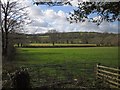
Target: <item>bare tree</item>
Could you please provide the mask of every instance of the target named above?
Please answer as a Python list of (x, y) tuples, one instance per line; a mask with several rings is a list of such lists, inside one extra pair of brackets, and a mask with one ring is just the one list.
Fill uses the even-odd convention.
[(102, 46), (106, 43), (104, 42), (106, 38), (107, 36), (108, 38), (108, 32), (105, 32), (101, 34), (100, 37), (101, 37), (100, 41), (100, 45), (102, 45)]
[[(0, 89), (2, 89), (2, 47), (1, 49), (2, 45), (2, 39), (1, 30), (1, 26), (0, 29)], [(1, 0), (0, 1), (0, 27), (1, 25)]]
[(49, 30), (48, 32), (50, 36), (50, 40), (52, 43), (54, 47), (55, 41), (56, 43), (58, 39), (56, 38), (58, 38), (57, 35), (58, 32), (57, 31), (53, 29), (54, 30)]
[(2, 23), (1, 27), (2, 37), (2, 42), (3, 56), (7, 57), (8, 51), (7, 53), (8, 49), (9, 42), (8, 37), (9, 33), (14, 32), (18, 32), (20, 31), (22, 26), (26, 23), (25, 20), (28, 19), (27, 15), (27, 11), (24, 10), (28, 7), (20, 7), (20, 3), (18, 1), (8, 0), (6, 2), (3, 0), (2, 1), (2, 6), (1, 10), (2, 14)]
[(82, 38), (82, 43), (87, 44), (89, 43), (89, 36), (90, 38), (89, 32), (87, 32), (83, 34), (81, 40)]

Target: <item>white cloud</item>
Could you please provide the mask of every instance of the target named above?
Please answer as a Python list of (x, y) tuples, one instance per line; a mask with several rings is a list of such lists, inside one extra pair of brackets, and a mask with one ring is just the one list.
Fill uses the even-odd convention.
[(113, 23), (105, 22), (105, 21), (99, 26), (101, 31), (104, 32), (110, 32), (117, 33), (118, 31), (118, 23), (116, 22), (117, 23)]
[(62, 11), (60, 11), (62, 10), (58, 11), (58, 16), (60, 16), (60, 17), (65, 19), (67, 15)]
[(90, 32), (90, 31), (94, 32), (92, 31), (97, 32), (106, 32), (104, 31), (113, 32), (117, 32), (118, 28), (117, 29), (117, 24), (107, 23), (109, 22), (103, 22), (100, 26), (96, 26), (96, 25), (87, 21), (82, 23), (82, 22), (77, 23), (73, 23), (71, 24), (66, 20), (66, 16), (68, 16), (68, 13), (66, 13), (60, 10), (61, 11), (56, 12), (53, 10), (49, 8), (43, 11), (42, 8), (41, 8), (38, 6), (36, 6), (29, 2), (30, 3), (26, 2), (30, 7), (28, 8), (29, 14), (29, 16), (33, 22), (34, 23), (32, 23), (29, 25), (25, 26), (25, 29), (28, 30), (28, 33), (42, 33), (46, 32), (51, 29), (55, 29), (60, 32), (66, 32), (81, 31), (86, 31)]
[(70, 3), (74, 6), (78, 6), (78, 4), (79, 0), (70, 0)]

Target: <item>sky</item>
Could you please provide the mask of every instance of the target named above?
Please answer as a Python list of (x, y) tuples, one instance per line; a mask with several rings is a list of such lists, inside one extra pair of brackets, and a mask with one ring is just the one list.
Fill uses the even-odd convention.
[[(85, 22), (73, 23), (71, 25), (69, 21), (67, 21), (66, 17), (69, 16), (69, 12), (73, 12), (73, 9), (76, 9), (77, 3), (78, 0), (71, 0), (71, 4), (72, 2), (73, 6), (67, 6), (69, 5), (63, 6), (54, 6), (38, 5), (38, 6), (34, 4), (33, 5), (33, 0), (20, 0), (22, 4), (21, 5), (25, 6), (29, 6), (29, 8), (27, 8), (28, 14), (29, 12), (28, 16), (31, 19), (32, 23), (24, 26), (24, 28), (25, 32), (29, 34), (44, 33), (48, 32), (48, 30), (52, 30), (53, 29), (58, 31), (59, 32), (104, 32), (117, 33), (118, 31), (118, 22), (111, 23), (107, 22), (103, 22), (101, 25), (97, 26), (91, 22), (89, 22), (86, 20)], [(98, 18), (97, 16), (94, 18)], [(85, 1), (87, 0), (83, 0)]]

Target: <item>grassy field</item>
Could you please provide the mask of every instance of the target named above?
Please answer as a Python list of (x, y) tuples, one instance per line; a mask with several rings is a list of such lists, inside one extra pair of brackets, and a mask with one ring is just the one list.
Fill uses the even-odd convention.
[[(56, 44), (55, 42), (54, 46), (96, 46), (96, 44)], [(42, 43), (44, 44), (38, 43), (33, 43), (26, 45), (29, 46), (53, 46), (53, 44), (52, 43), (46, 44)]]
[(18, 62), (20, 63), (35, 64), (39, 64), (54, 63), (54, 64), (57, 63), (57, 64), (68, 63), (74, 64), (75, 63), (91, 63), (95, 62), (104, 64), (110, 66), (116, 66), (118, 63), (118, 48), (116, 47), (95, 47), (91, 48), (92, 47), (88, 48), (18, 48), (18, 53), (17, 58), (16, 56)]
[[(88, 47), (86, 48), (18, 48), (18, 53), (16, 59), (17, 63), (21, 66), (21, 65), (25, 65), (26, 67), (26, 63), (28, 65), (27, 67), (29, 71), (31, 78), (31, 83), (32, 83), (34, 87), (39, 86), (53, 84), (53, 82), (67, 82), (72, 80), (72, 84), (68, 85), (66, 83), (66, 87), (68, 87), (70, 86), (75, 88), (77, 87), (73, 80), (78, 79), (76, 80), (81, 81), (81, 79), (84, 81), (83, 86), (88, 84), (85, 83), (89, 83), (88, 85), (92, 82), (93, 82), (96, 76), (95, 71), (95, 67), (96, 63), (100, 63), (107, 66), (117, 67), (118, 63), (118, 48), (116, 47)], [(82, 86), (81, 83), (80, 85)], [(85, 64), (86, 63), (88, 64)], [(34, 64), (36, 65), (33, 65)]]

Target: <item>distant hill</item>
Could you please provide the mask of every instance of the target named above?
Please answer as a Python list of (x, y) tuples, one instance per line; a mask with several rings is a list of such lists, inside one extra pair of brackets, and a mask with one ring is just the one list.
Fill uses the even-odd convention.
[(26, 40), (24, 40), (28, 42), (26, 43), (49, 43), (56, 44), (54, 43), (59, 44), (95, 44), (99, 46), (118, 46), (118, 34), (112, 33), (107, 33), (91, 32), (53, 32), (51, 33), (50, 31), (49, 33), (37, 34), (24, 34)]

